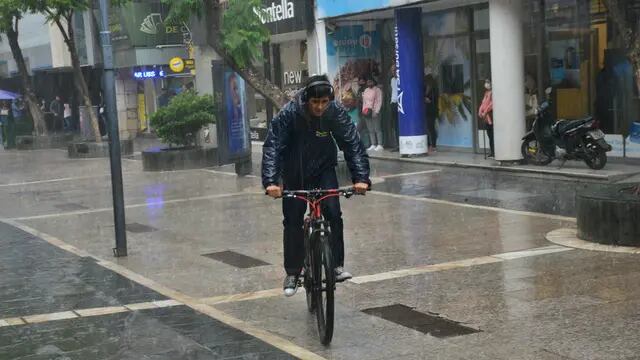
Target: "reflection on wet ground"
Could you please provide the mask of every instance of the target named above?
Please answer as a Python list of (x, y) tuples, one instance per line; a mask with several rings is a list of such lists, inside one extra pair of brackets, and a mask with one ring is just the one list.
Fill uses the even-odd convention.
[[(331, 348), (318, 342), (314, 317), (307, 312), (304, 291), (291, 298), (282, 298), (282, 234), (281, 203), (264, 197), (258, 177), (237, 178), (230, 167), (167, 173), (142, 173), (140, 161), (126, 160), (125, 172), (129, 257), (112, 260), (114, 238), (111, 199), (107, 160), (68, 161), (62, 151), (13, 153), (0, 156), (0, 179), (0, 218), (11, 218), (103, 259), (110, 259), (131, 272), (192, 298), (213, 303), (216, 310), (279, 339), (331, 359), (635, 359), (640, 351), (638, 305), (640, 267), (637, 255), (594, 252), (551, 247), (544, 237), (547, 232), (576, 224), (553, 215), (571, 216), (575, 213), (573, 197), (579, 188), (596, 185), (475, 170), (443, 168), (386, 161), (372, 161), (375, 193), (344, 201), (346, 265), (359, 281), (342, 283), (337, 288), (336, 333)], [(239, 358), (286, 358), (291, 356), (246, 334), (178, 304), (155, 306), (152, 301), (166, 299), (152, 288), (111, 272), (90, 258), (73, 257), (23, 232), (6, 233), (8, 228), (0, 227), (8, 240), (0, 246), (0, 304), (11, 304), (0, 309), (0, 359), (16, 353), (30, 359), (71, 358), (155, 358), (219, 358), (236, 352)], [(413, 330), (410, 322), (389, 321), (362, 311), (376, 308), (409, 310), (448, 320), (482, 332), (441, 338)], [(40, 324), (25, 324), (19, 317), (61, 311)], [(96, 312), (117, 312), (99, 316), (78, 316), (91, 307)], [(342, 184), (351, 183), (343, 163), (339, 168)], [(254, 171), (259, 171), (259, 154), (254, 154)], [(512, 210), (552, 214), (544, 217)], [(491, 207), (459, 206), (464, 203)]]

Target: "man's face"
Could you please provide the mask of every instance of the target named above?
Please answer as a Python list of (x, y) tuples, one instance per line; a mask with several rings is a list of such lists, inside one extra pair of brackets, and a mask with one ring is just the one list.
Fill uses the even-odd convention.
[(374, 81), (370, 80), (367, 81), (367, 85), (369, 88), (373, 88), (375, 84)]
[(321, 117), (324, 113), (328, 107), (330, 102), (330, 99), (327, 95), (326, 97), (316, 98), (310, 98), (308, 104), (309, 111), (311, 115), (317, 117)]

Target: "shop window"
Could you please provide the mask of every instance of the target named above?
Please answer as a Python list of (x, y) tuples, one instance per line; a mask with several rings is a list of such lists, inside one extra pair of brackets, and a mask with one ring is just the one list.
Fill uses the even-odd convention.
[[(423, 17), (423, 33), (428, 36), (439, 36), (466, 33), (470, 31), (468, 11), (464, 8), (444, 12), (425, 14)], [(488, 27), (488, 17), (487, 19), (487, 29)]]
[(446, 93), (464, 93), (464, 68), (462, 64), (441, 64), (442, 87), (442, 91)]
[(484, 8), (482, 9), (478, 9), (474, 10), (474, 30), (476, 31), (485, 30), (489, 30), (489, 10), (488, 8)]

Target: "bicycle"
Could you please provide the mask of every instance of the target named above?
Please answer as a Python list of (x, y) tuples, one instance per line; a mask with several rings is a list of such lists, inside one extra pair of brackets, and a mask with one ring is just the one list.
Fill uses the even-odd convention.
[(283, 191), (282, 198), (292, 198), (304, 201), (309, 205), (309, 212), (304, 221), (304, 234), (305, 256), (302, 280), (298, 279), (298, 286), (304, 286), (306, 293), (308, 311), (316, 314), (319, 335), (322, 345), (328, 345), (332, 340), (334, 324), (334, 294), (336, 281), (335, 277), (333, 257), (330, 244), (330, 225), (323, 219), (321, 202), (329, 198), (342, 196), (348, 198), (359, 193), (353, 189), (335, 189), (331, 190), (311, 190)]

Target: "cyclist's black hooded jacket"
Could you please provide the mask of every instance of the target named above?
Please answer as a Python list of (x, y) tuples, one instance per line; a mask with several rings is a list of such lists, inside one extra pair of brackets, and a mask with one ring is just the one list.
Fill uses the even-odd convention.
[(370, 184), (369, 176), (370, 172), (369, 159), (355, 126), (344, 108), (332, 100), (321, 118), (312, 117), (307, 111), (307, 106), (302, 100), (302, 93), (298, 93), (295, 99), (286, 104), (272, 121), (263, 148), (262, 173), (263, 187), (280, 184), (281, 177), (285, 185), (296, 186), (302, 186), (306, 183), (311, 182), (326, 170), (334, 168), (337, 164), (337, 152), (336, 143), (343, 152), (354, 183), (359, 182)]

